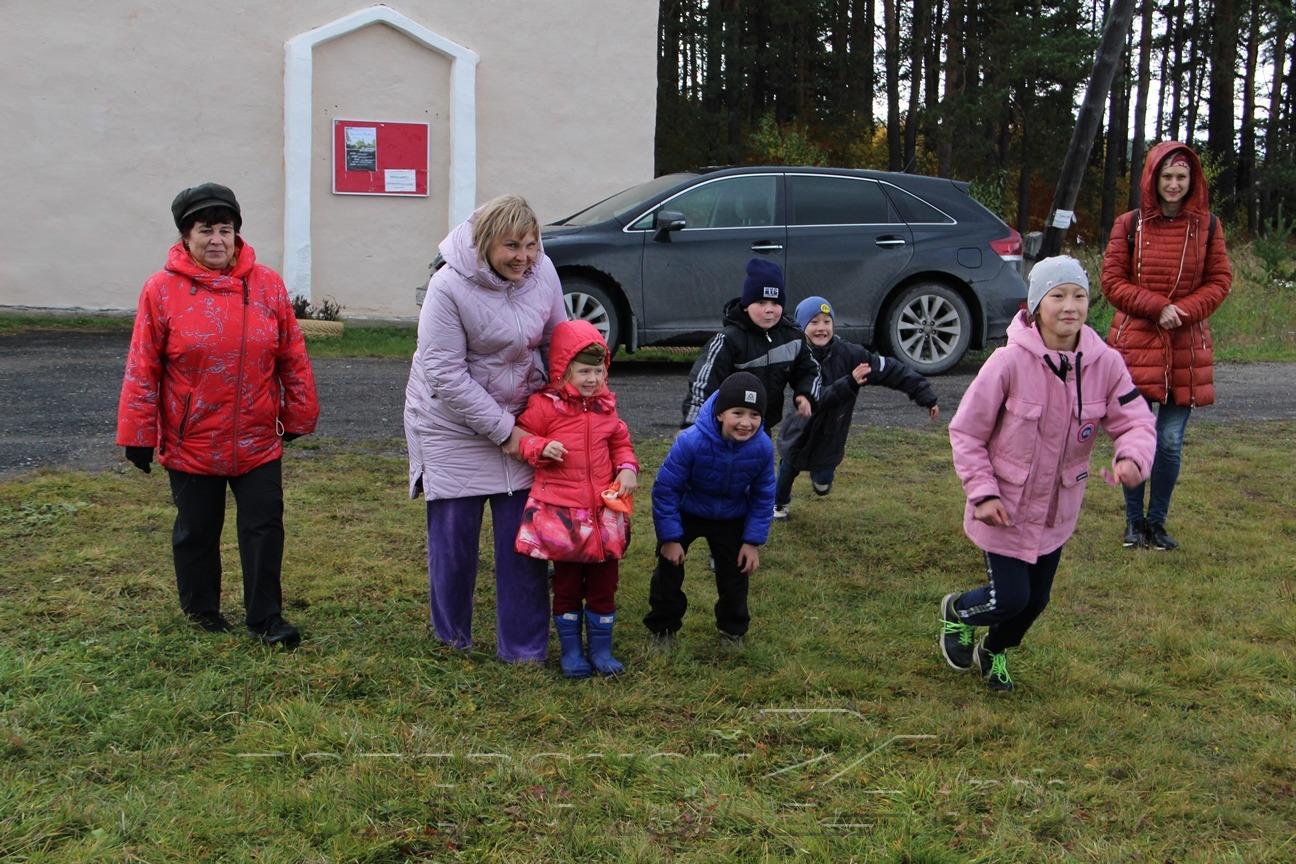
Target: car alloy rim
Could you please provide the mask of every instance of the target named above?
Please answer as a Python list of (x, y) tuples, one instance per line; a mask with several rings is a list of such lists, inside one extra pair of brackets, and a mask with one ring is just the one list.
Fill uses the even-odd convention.
[(913, 360), (925, 363), (939, 362), (952, 356), (962, 334), (962, 324), (957, 309), (942, 296), (931, 294), (923, 294), (913, 299), (902, 311), (897, 324), (897, 335), (900, 348)]
[(608, 312), (600, 301), (592, 296), (581, 292), (573, 292), (564, 295), (564, 301), (568, 318), (572, 320), (578, 319), (587, 321), (595, 327), (606, 340), (609, 334), (610, 324)]

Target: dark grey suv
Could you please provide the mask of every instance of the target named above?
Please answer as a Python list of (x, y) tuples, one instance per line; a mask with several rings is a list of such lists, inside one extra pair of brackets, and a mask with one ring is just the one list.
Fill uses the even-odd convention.
[(630, 188), (542, 230), (545, 250), (558, 268), (571, 317), (590, 319), (614, 345), (701, 344), (719, 328), (724, 302), (740, 293), (748, 258), (764, 255), (784, 269), (790, 307), (806, 296), (820, 293), (833, 303), (838, 334), (892, 353), (926, 375), (953, 367), (967, 350), (1001, 338), (1027, 293), (1020, 272), (1021, 236), (968, 195), (967, 183), (920, 176), (863, 170), (789, 167), (743, 167), (663, 176)]

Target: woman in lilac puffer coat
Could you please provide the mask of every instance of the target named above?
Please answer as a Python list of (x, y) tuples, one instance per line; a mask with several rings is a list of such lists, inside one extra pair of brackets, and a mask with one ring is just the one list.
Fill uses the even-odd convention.
[(553, 328), (566, 318), (560, 282), (540, 243), (539, 223), (530, 207), (518, 196), (502, 196), (484, 204), (439, 245), (445, 264), (431, 278), (419, 319), (418, 340), (407, 385), (404, 420), (409, 456), (409, 494), (426, 498), (430, 621), (438, 640), (466, 650), (471, 644), (471, 619), (482, 514), (488, 501), (492, 512), (497, 602), (497, 654), (507, 662), (543, 662), (547, 648), (549, 616), (546, 563), (514, 552), (514, 541), (533, 476), (531, 468), (519, 460), (522, 431), (514, 422), (530, 395), (547, 384), (542, 348), (547, 347)]

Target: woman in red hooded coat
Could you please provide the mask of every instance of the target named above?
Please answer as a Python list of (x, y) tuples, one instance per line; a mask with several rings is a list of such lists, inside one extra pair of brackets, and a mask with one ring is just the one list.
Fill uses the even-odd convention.
[[(1209, 211), (1207, 182), (1198, 156), (1187, 146), (1174, 141), (1157, 144), (1148, 154), (1141, 181), (1141, 208), (1116, 218), (1102, 264), (1101, 279), (1103, 293), (1116, 310), (1107, 341), (1123, 355), (1137, 389), (1157, 410), (1157, 448), (1149, 482), (1125, 491), (1127, 524), (1123, 542), (1127, 548), (1175, 549), (1178, 544), (1165, 530), (1170, 500), (1178, 478), (1184, 431), (1192, 409), (1214, 403), (1213, 348), (1209, 319), (1226, 297), (1233, 281), (1221, 224)], [(1144, 513), (1145, 488), (1151, 486)]]
[(180, 607), (197, 626), (214, 633), (232, 629), (220, 612), (221, 576), (220, 538), (224, 521), (227, 485), (235, 496), (247, 627), (253, 637), (267, 644), (293, 647), (301, 640), (298, 630), (282, 618), (280, 575), (284, 541), (281, 459), (283, 443), (314, 431), (319, 409), (311, 364), (282, 279), (272, 269), (257, 263), (254, 250), (240, 237), (241, 210), (230, 188), (207, 182), (181, 191), (172, 202), (172, 215), (180, 237), (170, 249), (165, 267), (147, 280), (140, 295), (118, 409), (117, 441), (130, 461), (147, 474), (154, 455), (167, 471), (177, 515), (171, 536)]

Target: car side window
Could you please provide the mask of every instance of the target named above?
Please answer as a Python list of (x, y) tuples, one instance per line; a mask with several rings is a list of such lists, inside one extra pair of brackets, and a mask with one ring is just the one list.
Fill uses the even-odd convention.
[(891, 184), (887, 190), (892, 200), (904, 221), (911, 224), (952, 224), (955, 220), (918, 197)]
[(816, 225), (888, 224), (900, 221), (886, 196), (874, 180), (818, 175), (801, 175), (789, 174), (787, 178), (789, 209), (789, 225), (807, 226)]
[[(683, 213), (688, 229), (758, 227), (775, 225), (775, 206), (777, 179), (774, 175), (757, 175), (726, 178), (701, 184), (665, 202), (659, 208)], [(634, 227), (640, 227), (638, 221)]]

